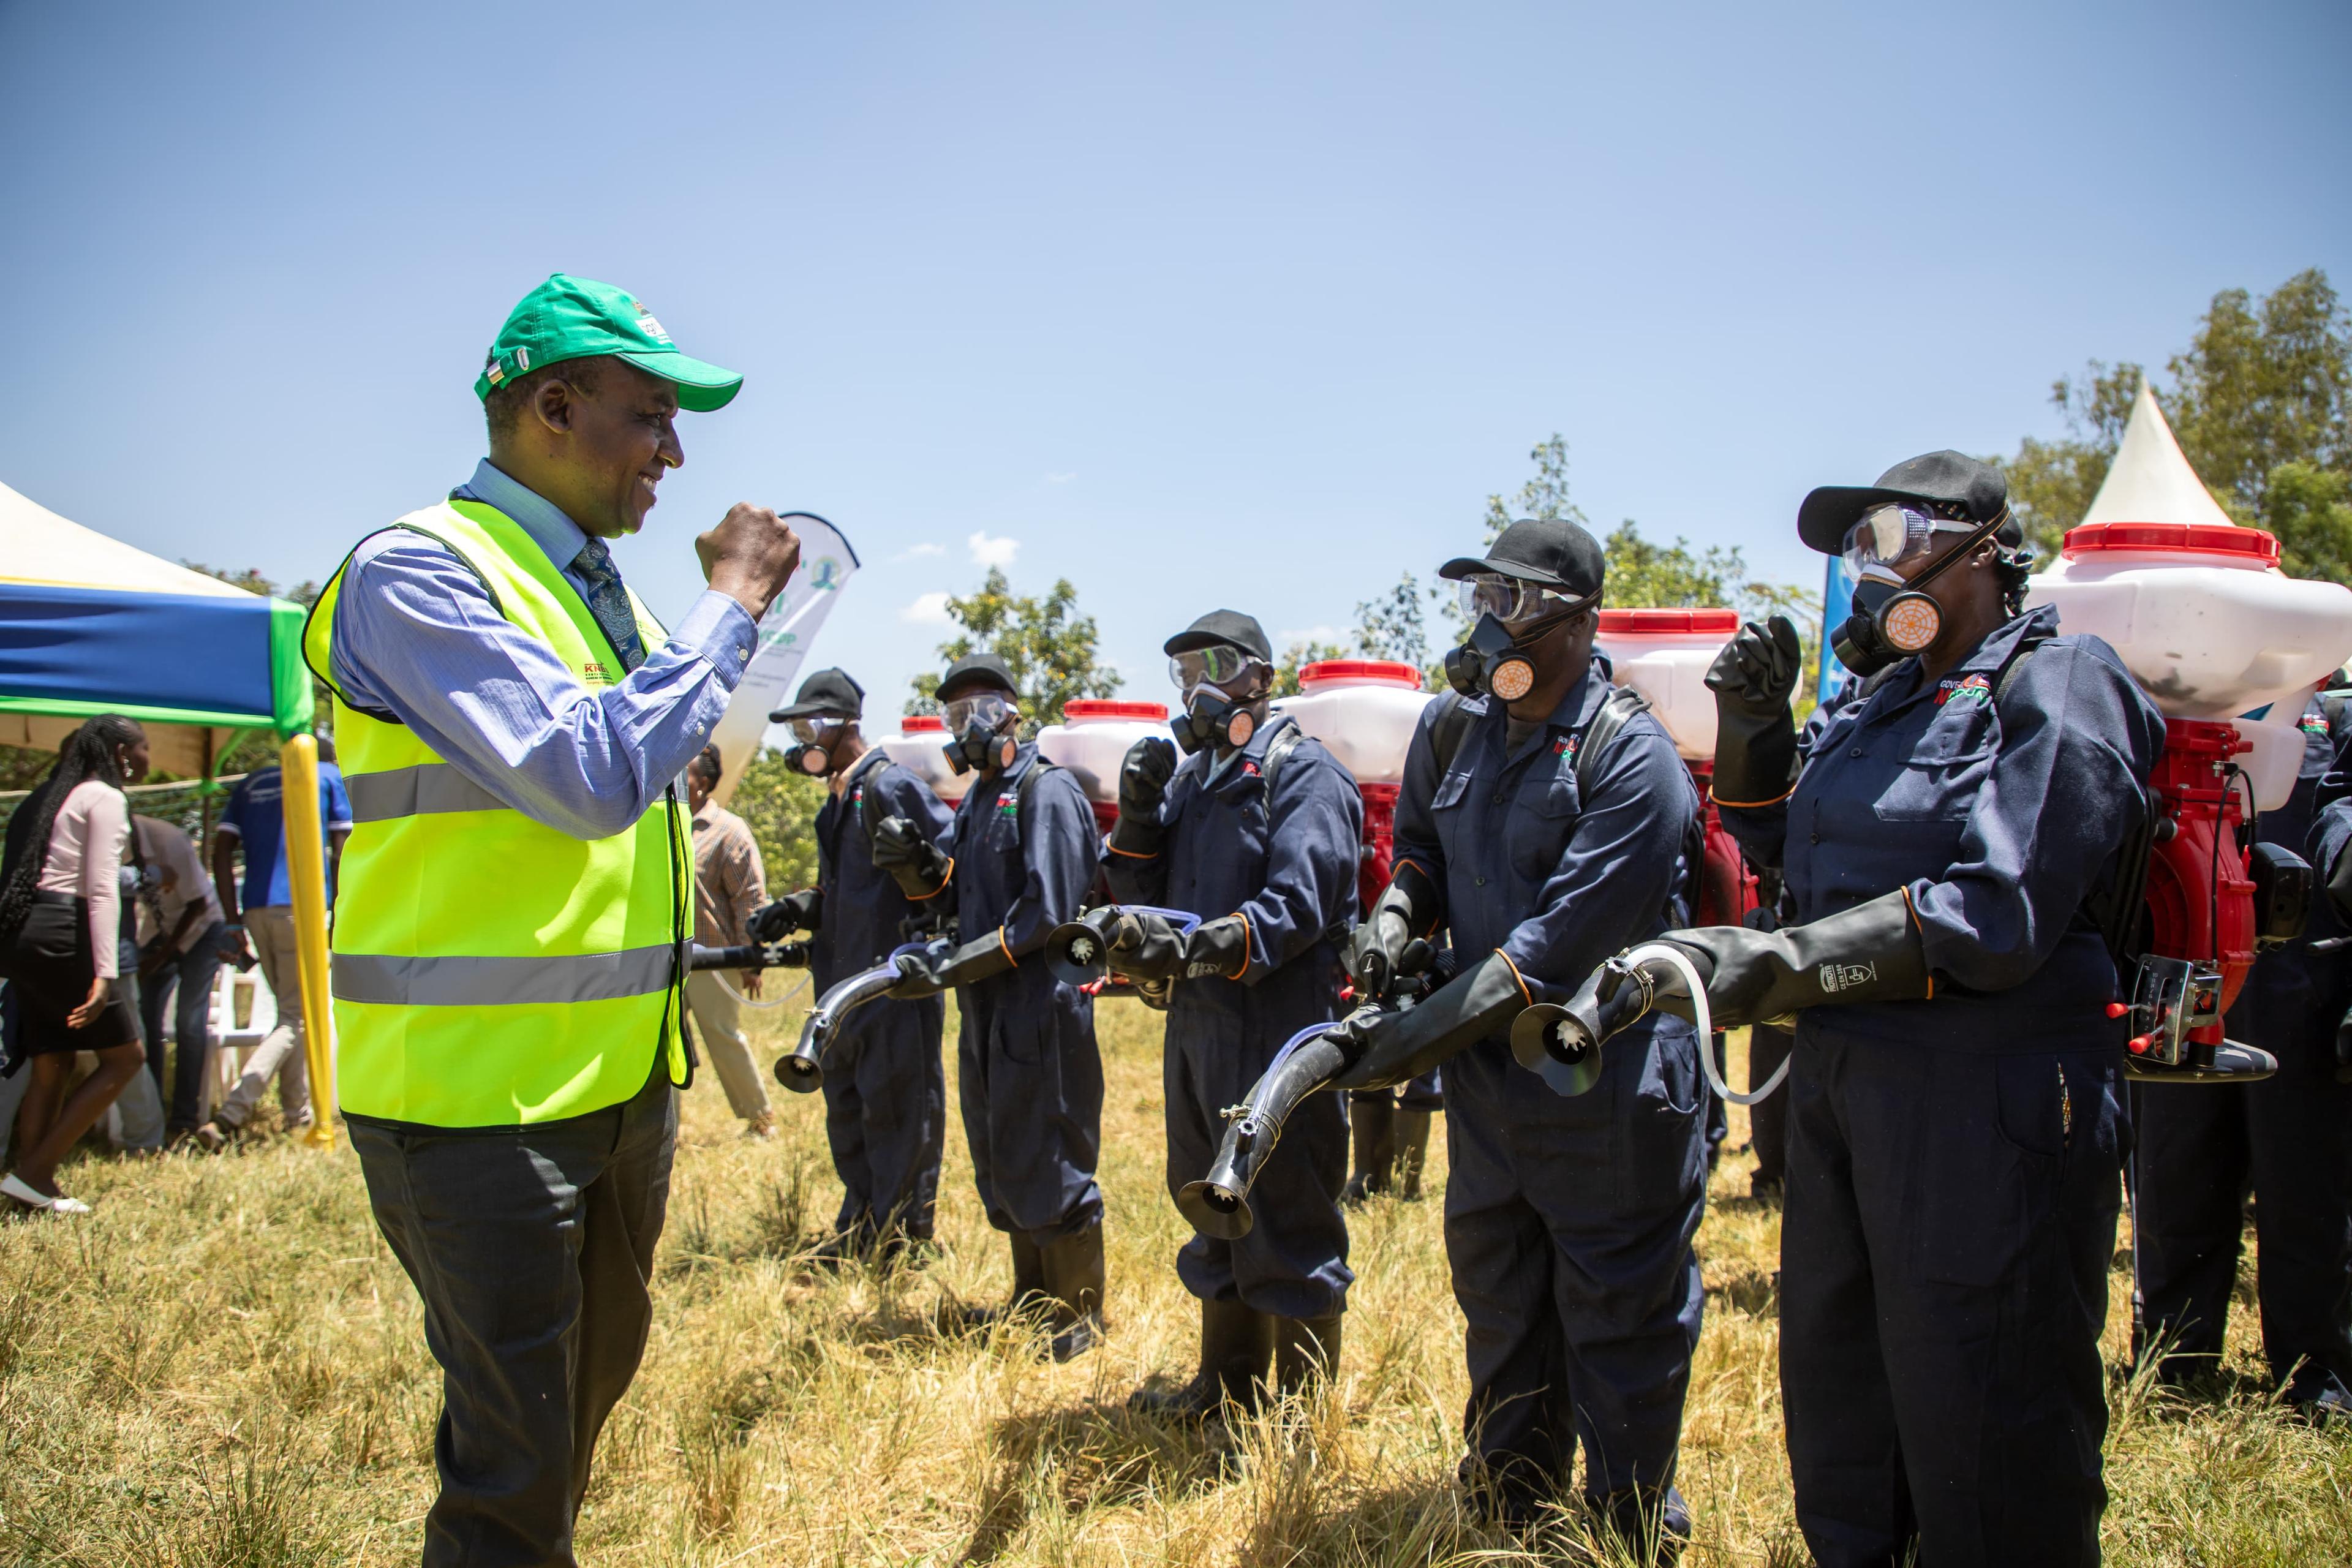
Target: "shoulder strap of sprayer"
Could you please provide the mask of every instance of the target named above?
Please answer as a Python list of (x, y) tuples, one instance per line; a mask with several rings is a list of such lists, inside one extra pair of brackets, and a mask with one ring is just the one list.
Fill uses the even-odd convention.
[(884, 806), (879, 791), (875, 787), (880, 773), (890, 765), (887, 755), (876, 747), (872, 754), (878, 762), (861, 759), (848, 784), (856, 795), (860, 826), (866, 842), (870, 852), (883, 816)]
[[(1650, 710), (1651, 703), (1631, 686), (1616, 688), (1601, 705), (1580, 743), (1575, 773), (1580, 795), (1589, 793), (1599, 756), (1634, 713)], [(1450, 767), (1471, 728), (1483, 710), (1473, 707), (1469, 700), (1449, 691), (1436, 698), (1437, 711), (1431, 727), (1433, 750), (1441, 776)]]
[(1261, 801), (1270, 825), (1276, 778), (1283, 765), (1307, 737), (1294, 719), (1285, 717), (1276, 720), (1277, 732), (1268, 745), (1262, 767)]
[(1470, 700), (1453, 690), (1439, 694), (1436, 700), (1436, 711), (1431, 730), (1433, 748), (1440, 777), (1447, 771), (1481, 710), (1472, 707)]
[[(2154, 845), (2156, 816), (2144, 787), (2137, 823), (2126, 833), (2110, 871), (2096, 883), (2084, 900), (2082, 913), (2101, 935), (2120, 973), (2137, 958), (2149, 858)], [(1996, 719), (2005, 732), (2011, 718), (2009, 699), (2029, 658), (2048, 637), (2034, 637), (2022, 642), (1997, 679), (1993, 691)]]

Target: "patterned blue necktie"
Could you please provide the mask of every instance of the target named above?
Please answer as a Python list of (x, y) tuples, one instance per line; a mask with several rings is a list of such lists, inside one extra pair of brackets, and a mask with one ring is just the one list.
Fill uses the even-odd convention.
[(572, 570), (590, 585), (585, 602), (623, 660), (625, 673), (642, 666), (646, 657), (629, 599), (604, 542), (591, 536), (572, 563)]

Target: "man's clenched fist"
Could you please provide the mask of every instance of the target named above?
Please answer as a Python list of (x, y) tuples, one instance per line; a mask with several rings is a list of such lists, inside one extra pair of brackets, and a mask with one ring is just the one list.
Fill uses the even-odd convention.
[(739, 501), (717, 527), (698, 536), (695, 545), (711, 589), (735, 598), (756, 621), (782, 589), (799, 564), (801, 547), (796, 533), (772, 510)]

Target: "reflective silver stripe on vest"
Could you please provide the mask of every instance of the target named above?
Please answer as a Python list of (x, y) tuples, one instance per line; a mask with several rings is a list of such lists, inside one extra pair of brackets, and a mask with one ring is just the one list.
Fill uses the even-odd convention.
[(509, 809), (507, 803), (468, 779), (451, 764), (433, 762), (383, 772), (346, 774), (343, 780), (356, 823), (382, 821), (419, 815)]
[(638, 996), (664, 991), (673, 973), (674, 948), (664, 944), (611, 953), (544, 957), (409, 957), (336, 952), (331, 963), (331, 994), (340, 1001), (384, 1005), (463, 1006), (540, 1003), (573, 1003)]

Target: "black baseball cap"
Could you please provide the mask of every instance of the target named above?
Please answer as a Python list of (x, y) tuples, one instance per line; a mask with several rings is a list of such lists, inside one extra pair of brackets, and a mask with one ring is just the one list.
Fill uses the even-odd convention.
[(1231, 645), (1269, 664), (1274, 662), (1270, 642), (1256, 618), (1233, 610), (1219, 609), (1208, 613), (1163, 644), (1163, 652), (1171, 657), (1218, 645)]
[[(1842, 552), (1847, 533), (1871, 508), (1887, 502), (1916, 501), (1963, 509), (1967, 521), (1982, 523), (2009, 512), (2006, 478), (1998, 467), (1948, 448), (1915, 457), (1891, 468), (1871, 487), (1820, 487), (1811, 491), (1801, 504), (1797, 526), (1801, 542), (1818, 552), (1833, 555)], [(2023, 542), (2021, 526), (2012, 514), (1992, 537), (2012, 549)]]
[(801, 718), (833, 714), (854, 720), (862, 715), (863, 688), (843, 670), (836, 668), (816, 671), (803, 681), (793, 703), (770, 712), (771, 722), (783, 722)]
[(1009, 668), (1002, 658), (992, 653), (980, 653), (968, 656), (952, 663), (941, 679), (936, 693), (942, 700), (962, 687), (992, 685), (1017, 698), (1019, 689)]
[(1600, 542), (1583, 528), (1565, 519), (1523, 519), (1507, 524), (1483, 558), (1455, 558), (1438, 569), (1440, 577), (1457, 580), (1481, 573), (1492, 573), (1561, 591), (1578, 599), (1589, 598), (1602, 590), (1606, 561)]

